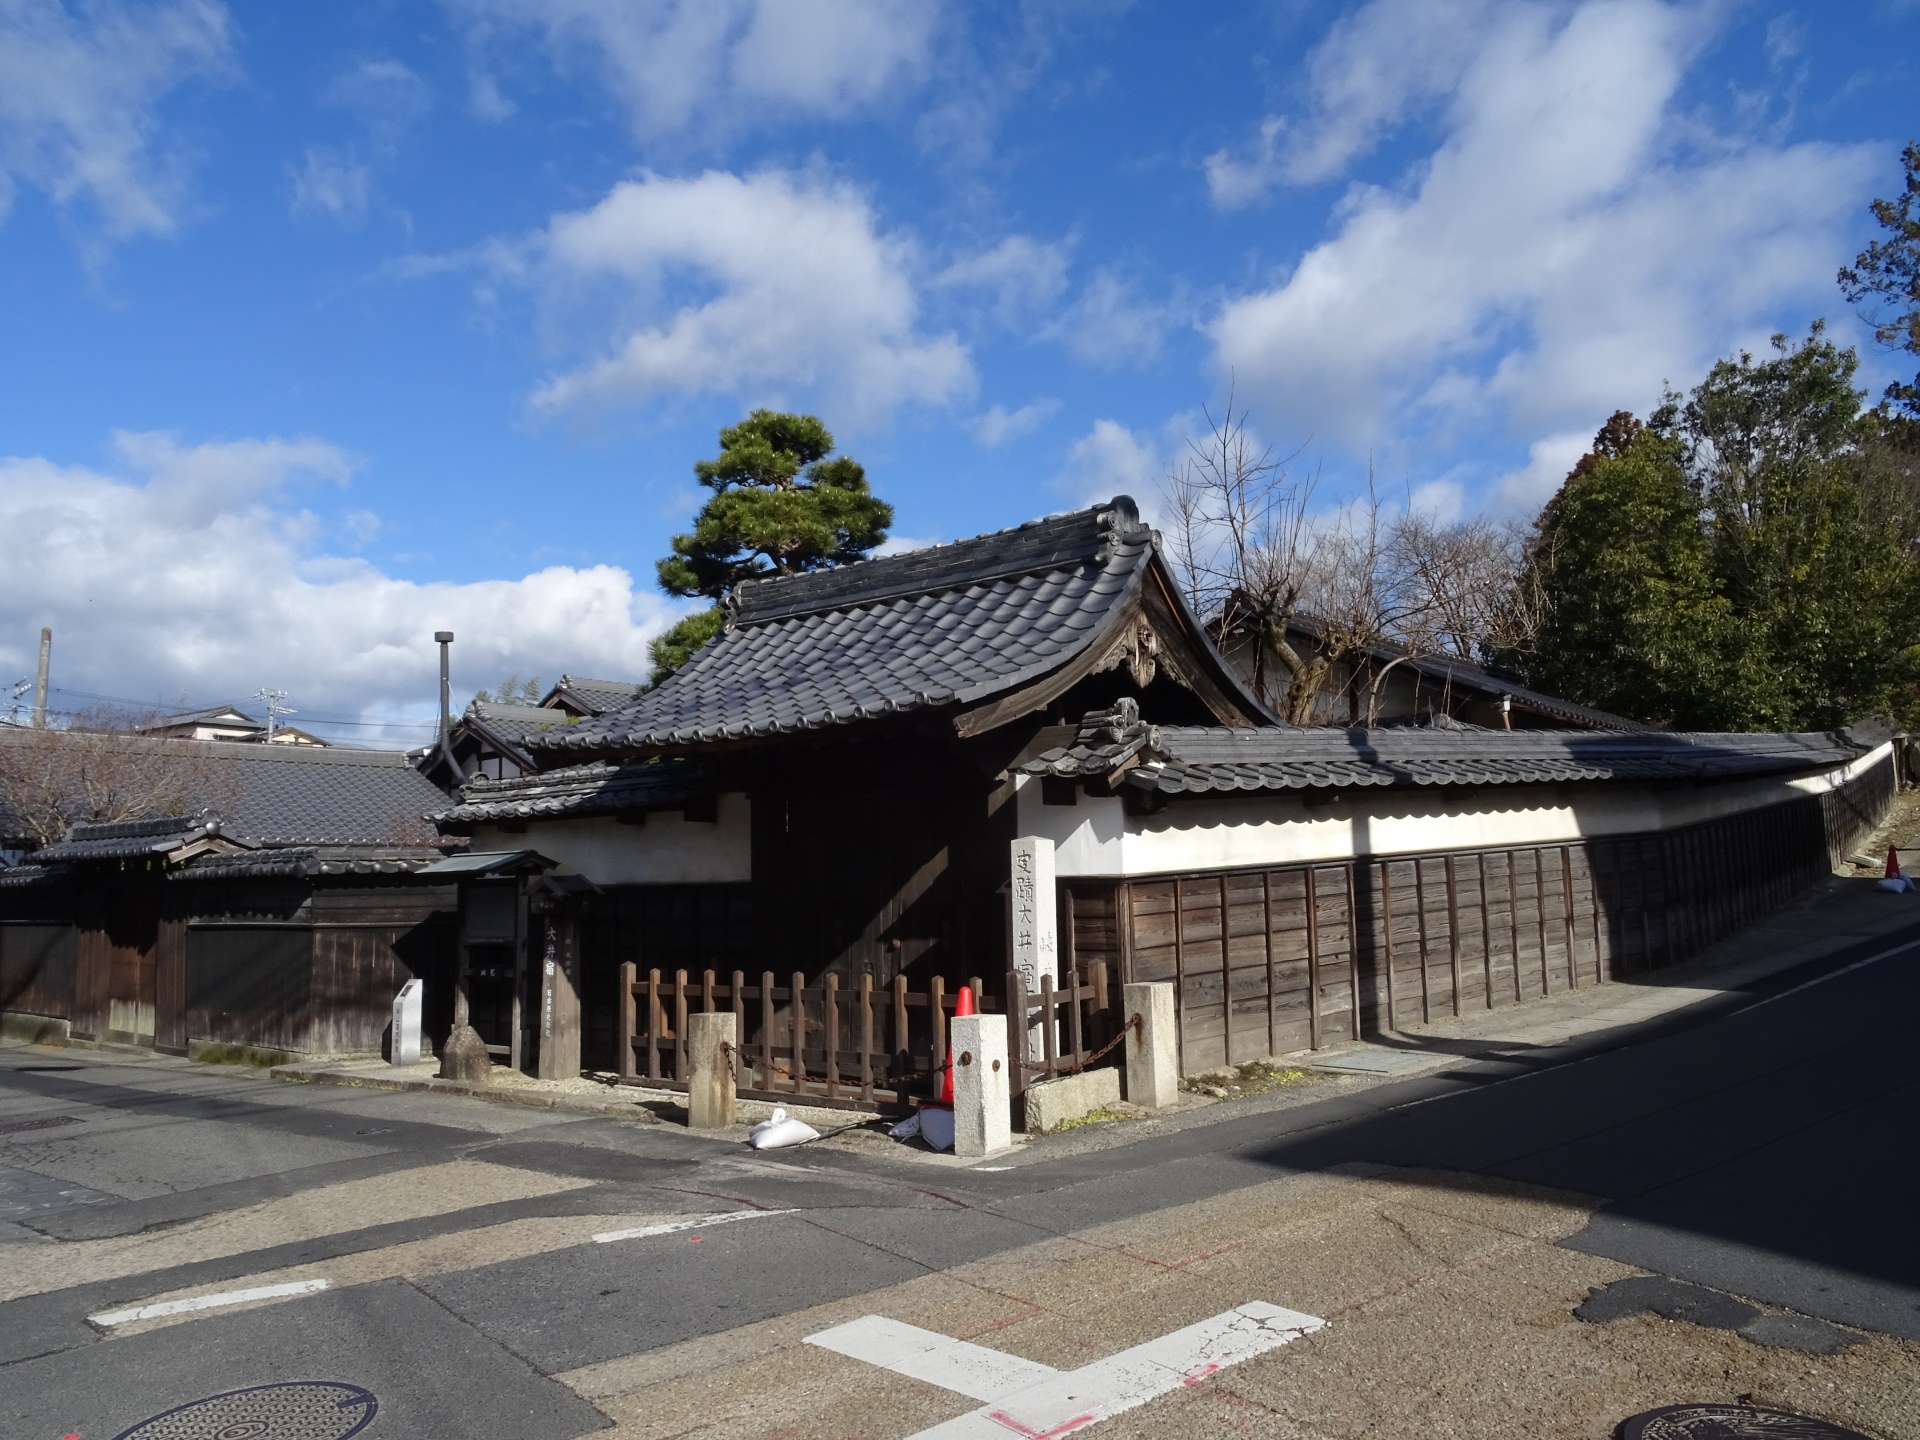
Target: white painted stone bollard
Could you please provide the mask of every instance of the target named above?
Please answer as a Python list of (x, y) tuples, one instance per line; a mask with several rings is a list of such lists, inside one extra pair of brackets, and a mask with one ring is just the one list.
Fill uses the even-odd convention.
[(1123, 1011), (1128, 1020), (1137, 1013), (1143, 1022), (1140, 1031), (1129, 1029), (1125, 1043), (1127, 1098), (1130, 1103), (1154, 1110), (1172, 1105), (1177, 1098), (1179, 1073), (1177, 1031), (1173, 984), (1161, 982), (1128, 984), (1123, 987)]
[(733, 1012), (701, 1012), (688, 1015), (689, 1102), (688, 1129), (724, 1129), (736, 1123), (736, 1090), (731, 1050), (737, 1042)]
[(416, 978), (408, 981), (396, 995), (392, 1008), (392, 1026), (390, 1050), (390, 1063), (396, 1066), (411, 1066), (420, 1063), (424, 983)]
[(952, 1019), (949, 1029), (949, 1051), (954, 1061), (954, 1154), (977, 1159), (1007, 1149), (1011, 1144), (1011, 1078), (1008, 1061), (1006, 1016), (984, 1014)]

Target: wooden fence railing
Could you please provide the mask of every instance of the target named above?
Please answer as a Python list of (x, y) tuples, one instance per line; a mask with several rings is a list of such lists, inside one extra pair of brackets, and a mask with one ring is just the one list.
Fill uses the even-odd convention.
[(1012, 1090), (1017, 1096), (1032, 1084), (1070, 1074), (1098, 1063), (1119, 1048), (1115, 1044), (1126, 1018), (1120, 1014), (1119, 997), (1110, 990), (1107, 964), (1095, 961), (1083, 969), (1069, 970), (1066, 984), (1056, 987), (1052, 976), (1042, 976), (1038, 991), (1029, 991), (1019, 971), (1008, 972), (1006, 985), (1010, 1056), (1013, 1062)]
[[(623, 1083), (678, 1090), (688, 1088), (687, 1015), (696, 1012), (732, 1011), (740, 1041), (733, 1049), (736, 1090), (743, 1098), (798, 1101), (835, 1108), (908, 1109), (913, 1095), (929, 1096), (946, 1059), (947, 1024), (958, 998), (936, 976), (924, 991), (912, 991), (903, 975), (883, 989), (867, 973), (847, 987), (831, 972), (812, 988), (798, 972), (782, 986), (769, 971), (753, 984), (737, 969), (725, 983), (710, 968), (693, 980), (684, 969), (667, 978), (653, 969), (642, 979), (632, 963), (621, 966), (618, 1049)], [(1000, 1001), (983, 995), (980, 979), (970, 981), (981, 1013), (999, 1013)]]

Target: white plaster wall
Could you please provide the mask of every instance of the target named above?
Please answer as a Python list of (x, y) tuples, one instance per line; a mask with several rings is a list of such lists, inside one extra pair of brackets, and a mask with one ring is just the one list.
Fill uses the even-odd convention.
[(1800, 779), (1763, 779), (1661, 791), (1645, 785), (1485, 787), (1452, 802), (1429, 790), (1351, 790), (1340, 803), (1311, 806), (1296, 795), (1243, 793), (1208, 799), (1175, 800), (1156, 816), (1127, 816), (1119, 798), (1097, 799), (1081, 794), (1077, 806), (1045, 806), (1038, 777), (1021, 777), (1017, 794), (1019, 834), (1053, 839), (1058, 876), (1121, 876), (1343, 860), (1356, 856), (1555, 844), (1593, 837), (1674, 829), (1836, 788), (1891, 754), (1885, 745), (1843, 768)]
[(625, 825), (610, 817), (528, 822), (524, 831), (508, 832), (492, 826), (477, 826), (471, 842), (475, 851), (495, 852), (532, 849), (560, 863), (558, 874), (578, 874), (602, 885), (743, 882), (751, 880), (751, 825), (749, 800), (742, 792), (719, 795), (716, 823), (686, 822), (678, 811), (651, 813), (643, 826)]

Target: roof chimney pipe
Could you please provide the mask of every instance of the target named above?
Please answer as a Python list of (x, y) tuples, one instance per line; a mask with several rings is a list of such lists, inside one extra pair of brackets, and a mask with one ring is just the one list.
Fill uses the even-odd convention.
[(455, 637), (453, 631), (436, 631), (434, 637), (440, 649), (440, 684), (439, 745), (450, 768), (450, 783), (457, 784), (460, 778), (460, 772), (451, 750), (450, 737), (451, 726), (450, 707), (450, 646)]

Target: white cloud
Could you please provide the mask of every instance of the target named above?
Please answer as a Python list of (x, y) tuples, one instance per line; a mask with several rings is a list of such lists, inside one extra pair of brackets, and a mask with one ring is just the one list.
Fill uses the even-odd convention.
[(967, 424), (977, 443), (992, 450), (1030, 432), (1058, 411), (1061, 403), (1053, 397), (1041, 397), (1013, 411), (997, 404)]
[(391, 577), (362, 560), (315, 553), (305, 540), (316, 527), (292, 502), (298, 485), (350, 480), (356, 461), (333, 445), (311, 438), (183, 445), (167, 434), (122, 434), (113, 473), (31, 457), (0, 458), (0, 531), (10, 536), (9, 584), (0, 591), (0, 676), (29, 673), (40, 626), (54, 628), (53, 683), (67, 689), (135, 699), (241, 699), (264, 685), (287, 689), (301, 711), (382, 717), (430, 713), (437, 695), (436, 628), (455, 630), (456, 681), (469, 692), (509, 671), (555, 675), (564, 670), (626, 678), (647, 673), (646, 642), (672, 618), (667, 601), (635, 589), (632, 575), (614, 566), (549, 567), (520, 579), (423, 584)]
[[(1400, 192), (1356, 184), (1338, 211), (1338, 233), (1304, 255), (1284, 284), (1228, 302), (1209, 326), (1220, 372), (1232, 375), (1270, 424), (1360, 445), (1380, 442), (1391, 415), (1453, 422), (1504, 419), (1524, 432), (1590, 430), (1613, 409), (1651, 404), (1666, 378), (1696, 373), (1735, 336), (1771, 321), (1796, 299), (1827, 300), (1845, 225), (1872, 184), (1874, 156), (1864, 149), (1812, 144), (1784, 147), (1720, 138), (1695, 157), (1679, 150), (1699, 127), (1675, 114), (1676, 88), (1706, 36), (1701, 15), (1644, 0), (1595, 0), (1570, 11), (1514, 2), (1489, 10), (1449, 99), (1446, 139)], [(1417, 25), (1398, 1), (1373, 5), (1335, 30), (1324, 52), (1351, 73), (1346, 111), (1330, 103), (1304, 171), (1356, 154), (1399, 114), (1388, 80), (1406, 73)], [(1438, 63), (1417, 74), (1436, 84), (1449, 72)], [(1396, 17), (1412, 30), (1404, 37), (1383, 22)], [(1374, 52), (1353, 39), (1374, 36)]]
[(289, 172), (292, 184), (291, 208), (295, 213), (325, 215), (349, 227), (356, 227), (364, 220), (370, 193), (369, 170), (349, 153), (338, 152), (322, 147), (312, 147), (307, 150), (302, 168)]
[(179, 0), (150, 7), (107, 2), (71, 9), (55, 0), (10, 0), (0, 7), (0, 219), (6, 218), (17, 184), (36, 186), (60, 207), (89, 204), (106, 239), (173, 233), (185, 204), (185, 160), (155, 148), (160, 100), (190, 77), (221, 75), (232, 62), (228, 13), (213, 0)]
[[(634, 130), (643, 137), (669, 134), (701, 122), (724, 130), (759, 118), (798, 114), (840, 117), (873, 104), (925, 74), (943, 7), (925, 0), (633, 0), (615, 5), (602, 0), (447, 0), (451, 9), (468, 22), (479, 54), (533, 31), (556, 62), (568, 68), (583, 64), (596, 71), (631, 112)], [(498, 86), (490, 77), (484, 93), (498, 100)]]
[(1548, 436), (1530, 445), (1528, 464), (1502, 477), (1494, 488), (1497, 507), (1531, 514), (1557, 491), (1580, 458), (1588, 451), (1594, 431), (1575, 430)]
[(1122, 494), (1130, 494), (1149, 517), (1157, 510), (1166, 463), (1153, 438), (1136, 433), (1114, 421), (1101, 419), (1069, 449), (1064, 465), (1052, 481), (1052, 488), (1068, 497), (1076, 507), (1098, 503)]
[(1222, 149), (1204, 162), (1213, 198), (1224, 209), (1256, 201), (1277, 184), (1307, 184), (1335, 177), (1356, 157), (1370, 150), (1392, 125), (1454, 89), (1484, 45), (1494, 0), (1462, 0), (1442, 6), (1427, 0), (1377, 0), (1338, 21), (1308, 59), (1308, 113), (1298, 121), (1284, 115), (1266, 116), (1247, 159)]
[(944, 288), (984, 291), (991, 294), (990, 312), (994, 322), (1010, 330), (1024, 330), (1060, 297), (1066, 289), (1069, 243), (1048, 244), (1024, 235), (1011, 235), (990, 249), (955, 262), (937, 275), (933, 283)]
[(1082, 362), (1105, 370), (1148, 363), (1158, 355), (1162, 342), (1175, 317), (1175, 306), (1144, 300), (1134, 284), (1110, 268), (1097, 271), (1074, 302), (1039, 331), (1040, 338), (1058, 341)]
[(901, 236), (881, 233), (866, 201), (853, 187), (818, 176), (768, 171), (746, 176), (714, 171), (687, 180), (652, 175), (619, 185), (591, 210), (557, 216), (531, 248), (532, 274), (556, 309), (610, 292), (620, 299), (620, 331), (597, 359), (544, 382), (532, 399), (536, 411), (547, 414), (643, 402), (664, 394), (731, 393), (753, 402), (822, 395), (853, 428), (879, 422), (903, 402), (941, 402), (970, 395), (976, 378), (966, 349), (955, 337), (920, 335), (911, 243)]
[(881, 557), (896, 555), (928, 548), (940, 543), (937, 538), (917, 538), (894, 535), (890, 537), (874, 550), (874, 556)]
[(367, 127), (378, 143), (390, 145), (431, 109), (432, 93), (426, 81), (402, 62), (390, 59), (364, 61), (338, 74), (323, 90), (323, 99), (350, 112)]

